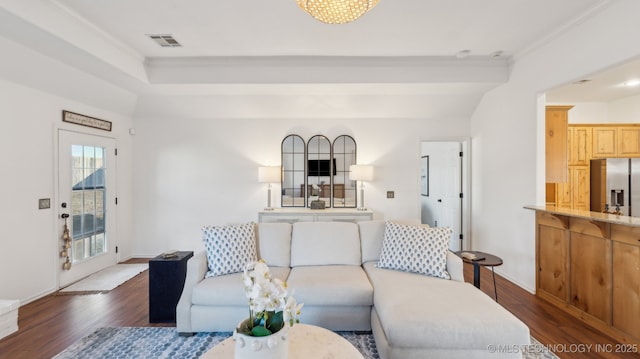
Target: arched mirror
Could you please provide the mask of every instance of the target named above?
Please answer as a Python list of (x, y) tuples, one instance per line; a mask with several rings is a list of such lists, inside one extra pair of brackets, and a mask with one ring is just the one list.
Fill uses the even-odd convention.
[(336, 171), (334, 161), (332, 161), (331, 144), (327, 137), (320, 135), (312, 136), (308, 142), (307, 153), (307, 184), (306, 188), (308, 201), (307, 206), (311, 206), (311, 201), (322, 201), (327, 208), (331, 206), (331, 188), (332, 178)]
[(282, 207), (305, 207), (305, 193), (304, 189), (305, 183), (305, 143), (301, 136), (295, 135), (288, 135), (282, 142), (281, 148), (282, 162), (282, 192), (281, 203)]
[(356, 157), (356, 144), (354, 139), (350, 136), (346, 135), (342, 135), (335, 139), (333, 145), (333, 155), (335, 166), (333, 181), (333, 195), (332, 199), (334, 208), (355, 208), (357, 203), (356, 198), (357, 189), (356, 188), (356, 181), (349, 180), (349, 169), (351, 165), (357, 164)]

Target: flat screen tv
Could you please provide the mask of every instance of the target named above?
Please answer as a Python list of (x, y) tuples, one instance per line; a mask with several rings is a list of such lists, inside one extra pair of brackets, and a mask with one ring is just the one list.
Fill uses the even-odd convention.
[[(331, 160), (325, 160), (319, 159), (321, 160), (308, 160), (308, 167), (307, 165), (308, 172), (308, 176), (331, 176)], [(336, 175), (335, 157), (333, 160), (333, 175)]]

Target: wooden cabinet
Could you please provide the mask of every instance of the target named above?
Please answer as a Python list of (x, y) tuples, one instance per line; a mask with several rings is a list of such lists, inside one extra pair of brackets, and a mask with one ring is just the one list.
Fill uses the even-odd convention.
[(592, 130), (592, 158), (611, 158), (640, 157), (640, 127), (632, 125), (621, 125), (608, 125), (594, 126)]
[(619, 127), (617, 130), (617, 157), (640, 157), (640, 128), (636, 127)]
[(606, 127), (594, 127), (592, 132), (593, 142), (592, 150), (593, 150), (593, 158), (598, 158), (617, 157), (617, 127)]
[(568, 181), (565, 183), (560, 183), (556, 184), (556, 206), (563, 208), (568, 208), (568, 209), (572, 208), (573, 204), (573, 200), (572, 189), (571, 185), (572, 181)]
[(572, 218), (570, 226), (570, 247), (571, 289), (570, 304), (581, 311), (589, 314), (607, 324), (611, 324), (611, 247), (611, 241), (605, 237), (608, 233), (608, 224)]
[(589, 210), (590, 206), (590, 173), (589, 166), (577, 165), (579, 166), (571, 165), (568, 170), (568, 181), (565, 183), (558, 183), (556, 193), (556, 206), (564, 208), (578, 209), (585, 210)]
[(589, 165), (589, 162), (592, 157), (592, 128), (587, 126), (569, 126), (568, 131), (568, 148), (569, 152), (568, 161), (568, 165)]
[(571, 192), (572, 200), (572, 204), (571, 208), (575, 209), (588, 210), (590, 209), (590, 175), (589, 166), (570, 166)]
[(604, 199), (597, 197), (595, 202), (590, 193), (590, 160), (600, 158), (629, 158), (640, 157), (640, 125), (632, 124), (597, 124), (593, 125), (581, 124), (570, 124), (567, 131), (568, 152), (567, 181), (547, 184), (546, 188), (547, 194), (547, 202), (563, 208), (590, 210), (591, 202), (600, 207), (604, 206)]
[(568, 150), (568, 111), (574, 106), (547, 106), (545, 120), (545, 150), (546, 182), (557, 183), (562, 183), (567, 182)]
[(543, 291), (547, 294), (564, 302), (568, 301), (568, 261), (569, 245), (566, 227), (569, 224), (567, 218), (557, 217), (544, 212), (537, 212), (537, 237), (538, 239), (536, 256), (538, 259), (538, 266), (537, 285), (538, 291)]
[(640, 344), (640, 272), (640, 227), (627, 225), (629, 217), (611, 215), (593, 212), (576, 212), (572, 210), (557, 209), (552, 211), (536, 209), (536, 294), (570, 314), (582, 320), (623, 343)]
[(613, 314), (612, 325), (623, 332), (628, 333), (635, 337), (640, 338), (640, 306), (637, 304), (640, 303), (640, 228), (636, 227), (629, 227), (618, 225), (613, 225), (611, 230), (613, 261), (613, 301), (612, 308)]

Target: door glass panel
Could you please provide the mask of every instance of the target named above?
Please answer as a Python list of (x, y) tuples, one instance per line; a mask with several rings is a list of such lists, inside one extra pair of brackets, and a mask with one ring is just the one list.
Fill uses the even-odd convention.
[(105, 149), (100, 147), (81, 145), (72, 145), (72, 172), (71, 205), (70, 211), (72, 218), (71, 222), (73, 243), (72, 248), (72, 263), (82, 261), (106, 252), (105, 215), (105, 174), (106, 168), (104, 158)]

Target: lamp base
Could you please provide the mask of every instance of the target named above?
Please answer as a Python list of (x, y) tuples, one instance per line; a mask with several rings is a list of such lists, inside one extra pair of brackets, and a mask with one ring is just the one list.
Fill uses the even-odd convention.
[(272, 211), (275, 209), (272, 207), (265, 207), (264, 210), (267, 211)]
[(358, 207), (357, 210), (360, 211), (365, 211), (368, 209), (364, 207)]

